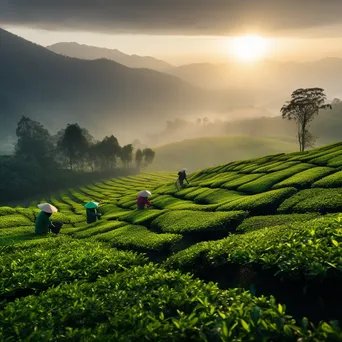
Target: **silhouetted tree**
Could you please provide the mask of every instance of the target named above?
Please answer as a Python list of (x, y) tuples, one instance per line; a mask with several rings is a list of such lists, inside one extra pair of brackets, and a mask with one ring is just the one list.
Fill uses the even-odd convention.
[[(300, 88), (293, 92), (291, 96), (291, 100), (286, 102), (281, 109), (282, 118), (290, 120), (294, 119), (297, 124), (298, 131), (297, 135), (300, 149), (301, 152), (305, 151), (305, 149), (309, 145), (313, 146), (313, 137), (308, 131), (309, 124), (319, 112), (319, 110), (324, 109), (332, 108), (330, 104), (325, 104), (326, 96), (322, 88), (308, 88), (304, 89)], [(306, 141), (309, 139), (311, 141)]]
[(61, 134), (57, 145), (61, 152), (68, 158), (69, 162), (69, 166), (71, 170), (73, 170), (74, 164), (78, 162), (83, 164), (89, 145), (84, 129), (83, 129), (77, 124), (68, 124), (65, 130)]
[(47, 167), (55, 165), (54, 160), (54, 147), (52, 137), (48, 131), (43, 125), (27, 117), (23, 116), (18, 123), (16, 131), (16, 134), (18, 138), (15, 148), (15, 155), (20, 158), (27, 161), (35, 163), (39, 165), (44, 165), (44, 167)]
[(135, 160), (137, 169), (139, 170), (142, 162), (143, 160), (143, 156), (144, 156), (142, 151), (140, 150), (142, 149), (138, 149), (135, 154)]
[(116, 163), (116, 158), (120, 156), (120, 151), (121, 149), (119, 144), (117, 138), (112, 135), (110, 137), (106, 136), (101, 142), (99, 147), (99, 151), (103, 159), (103, 160), (105, 167), (112, 169), (115, 167)]
[(133, 145), (131, 144), (130, 144), (123, 146), (121, 149), (120, 157), (125, 167), (128, 167), (131, 162), (132, 162), (133, 156)]
[(150, 148), (147, 148), (143, 150), (143, 154), (146, 167), (147, 166), (151, 164), (152, 164), (153, 161), (155, 156), (155, 152)]

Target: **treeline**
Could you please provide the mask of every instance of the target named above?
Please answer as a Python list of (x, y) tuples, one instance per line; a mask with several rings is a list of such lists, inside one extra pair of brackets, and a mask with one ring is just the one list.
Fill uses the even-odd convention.
[(42, 195), (63, 188), (77, 186), (90, 181), (104, 178), (128, 175), (138, 173), (142, 167), (150, 165), (154, 161), (155, 152), (149, 148), (134, 150), (132, 143), (121, 147), (115, 135), (107, 136), (100, 141), (96, 140), (87, 129), (80, 127), (77, 123), (68, 125), (65, 129), (60, 130), (56, 135), (52, 135), (42, 124), (27, 117), (23, 116), (18, 123), (16, 131), (17, 140), (14, 153), (10, 156), (0, 156), (0, 203), (5, 204), (9, 202), (23, 199), (31, 196)]

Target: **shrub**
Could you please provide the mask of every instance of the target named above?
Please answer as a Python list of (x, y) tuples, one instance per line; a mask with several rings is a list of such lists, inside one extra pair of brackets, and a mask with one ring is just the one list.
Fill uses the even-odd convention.
[(74, 284), (61, 286), (43, 293), (37, 297), (30, 297), (10, 304), (0, 313), (1, 335), (4, 340), (44, 340), (48, 338), (57, 341), (142, 341), (147, 340), (156, 341), (248, 341), (257, 340), (292, 341), (301, 338), (306, 341), (327, 340), (341, 336), (340, 330), (335, 326), (325, 323), (315, 327), (310, 324), (306, 327), (295, 326), (296, 321), (285, 313), (285, 307), (277, 303), (274, 298), (256, 297), (247, 292), (236, 289), (221, 290), (213, 283), (208, 284), (176, 271), (168, 272), (153, 265), (138, 267), (98, 280), (92, 284)]
[(294, 212), (298, 213), (313, 212), (318, 212), (322, 213), (331, 212), (337, 212), (342, 210), (342, 189), (331, 189), (315, 188), (313, 189), (307, 189), (300, 191), (296, 194), (290, 198), (286, 199), (280, 206), (278, 210), (280, 212)]
[(243, 197), (227, 203), (217, 208), (217, 210), (227, 211), (234, 210), (243, 210), (248, 211), (252, 215), (271, 214), (275, 212), (280, 204), (287, 198), (291, 196), (296, 192), (296, 188), (283, 188), (285, 189), (273, 190), (258, 194)]
[(195, 203), (204, 204), (218, 204), (228, 202), (246, 196), (243, 194), (239, 193), (235, 191), (231, 191), (222, 189), (209, 189), (195, 197), (194, 201)]
[(4, 207), (0, 207), (0, 216), (5, 216), (13, 214), (16, 214), (16, 209), (15, 209), (11, 207), (3, 206)]
[(288, 279), (301, 279), (305, 278), (308, 280), (330, 278), (336, 281), (342, 278), (342, 250), (341, 246), (342, 240), (342, 230), (336, 220), (329, 218), (321, 217), (302, 224), (295, 223), (256, 230), (239, 235), (232, 235), (224, 239), (203, 244), (197, 244), (175, 254), (167, 260), (166, 266), (179, 268), (184, 271), (192, 271), (196, 273), (200, 268), (208, 272), (217, 267), (249, 264), (259, 265), (259, 273), (263, 269), (273, 270), (275, 274)]
[(215, 212), (215, 213), (184, 211), (171, 211), (165, 213), (157, 218), (152, 222), (152, 226), (160, 229), (164, 232), (171, 233), (178, 233), (182, 234), (189, 233), (218, 232), (228, 232), (232, 230), (247, 216), (245, 212), (239, 211), (224, 213)]
[(256, 179), (238, 187), (238, 191), (241, 191), (254, 194), (263, 192), (269, 190), (277, 183), (289, 177), (294, 174), (311, 168), (311, 165), (302, 163), (289, 168), (285, 170), (280, 171), (268, 174)]
[(334, 158), (338, 157), (339, 156), (341, 157), (342, 152), (340, 148), (339, 149), (339, 150), (334, 152), (328, 153), (325, 154), (319, 157), (315, 158), (309, 161), (312, 163), (320, 165), (327, 165), (328, 162)]
[(88, 238), (97, 235), (105, 233), (127, 225), (127, 223), (126, 222), (118, 221), (111, 221), (109, 222), (105, 222), (102, 224), (97, 224), (96, 226), (92, 226), (87, 229), (80, 229), (76, 231), (72, 232), (72, 230), (70, 231), (74, 237), (79, 238)]
[(13, 215), (0, 216), (0, 229), (3, 228), (15, 227), (24, 226), (28, 226), (33, 224), (27, 217), (17, 214), (11, 214)]
[(246, 232), (257, 230), (264, 228), (267, 228), (275, 226), (296, 223), (305, 223), (320, 216), (316, 213), (311, 213), (309, 214), (296, 214), (280, 215), (276, 215), (260, 216), (250, 217), (246, 219), (238, 226), (237, 231)]
[(331, 188), (341, 187), (342, 185), (342, 171), (338, 171), (315, 182), (312, 186), (312, 187)]
[(249, 174), (247, 175), (242, 175), (238, 178), (227, 182), (222, 185), (221, 187), (225, 189), (228, 189), (233, 190), (238, 188), (242, 185), (249, 182), (253, 181), (263, 176), (263, 174)]
[(317, 180), (335, 171), (334, 170), (334, 169), (326, 167), (314, 167), (312, 168), (298, 173), (292, 176), (281, 182), (274, 185), (273, 188), (276, 189), (284, 187), (290, 187), (303, 188), (308, 187)]
[(129, 266), (136, 265), (143, 265), (146, 261), (146, 257), (129, 252), (118, 251), (110, 248), (105, 248), (105, 246), (99, 243), (73, 240), (64, 238), (57, 249), (52, 248), (48, 249), (44, 246), (37, 246), (32, 248), (28, 254), (26, 250), (19, 249), (10, 254), (2, 254), (0, 257), (2, 268), (2, 275), (0, 281), (0, 292), (2, 297), (14, 296), (18, 290), (28, 289), (35, 290), (43, 289), (55, 284), (76, 279), (87, 279), (94, 280), (100, 275), (105, 275), (117, 271), (122, 270)]
[[(270, 165), (264, 169), (262, 167), (254, 171), (257, 172), (267, 172), (265, 173), (281, 171), (298, 164), (300, 163), (298, 161), (286, 162), (281, 162), (281, 161)], [(261, 171), (261, 170), (265, 170), (266, 171)]]
[(172, 234), (157, 234), (150, 231), (144, 226), (132, 225), (126, 225), (126, 226), (119, 228), (109, 232), (97, 235), (92, 238), (93, 239), (110, 243), (114, 247), (126, 249), (130, 249), (135, 250), (141, 252), (148, 252), (152, 251), (163, 252), (168, 252), (172, 248), (174, 244), (178, 242), (182, 239), (182, 235)]

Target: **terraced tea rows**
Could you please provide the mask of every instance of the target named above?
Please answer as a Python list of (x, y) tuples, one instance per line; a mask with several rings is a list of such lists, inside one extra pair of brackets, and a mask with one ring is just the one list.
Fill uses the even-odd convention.
[[(69, 189), (44, 200), (50, 202), (60, 210), (51, 219), (65, 223), (58, 237), (38, 237), (33, 234), (33, 221), (38, 212), (35, 202), (27, 207), (0, 207), (0, 239), (3, 268), (0, 286), (1, 290), (0, 332), (4, 338), (42, 340), (54, 336), (55, 340), (137, 340), (151, 339), (160, 340), (282, 340), (342, 340), (340, 329), (333, 324), (322, 323), (314, 327), (306, 322), (295, 324), (284, 312), (284, 307), (260, 296), (274, 294), (297, 318), (306, 315), (314, 321), (336, 319), (341, 320), (339, 288), (342, 272), (342, 227), (337, 219), (342, 207), (342, 143), (303, 153), (281, 154), (245, 161), (238, 161), (193, 173), (189, 178), (190, 185), (183, 189), (177, 189), (175, 175), (166, 173), (148, 174), (100, 182), (77, 189)], [(91, 224), (86, 224), (84, 203), (91, 200), (100, 201), (101, 220)], [(143, 211), (136, 210), (136, 194), (143, 189), (151, 190), (152, 207)], [(250, 290), (251, 294), (235, 290), (225, 291), (182, 274), (178, 270), (191, 273), (207, 281), (214, 280), (226, 288), (243, 287)]]

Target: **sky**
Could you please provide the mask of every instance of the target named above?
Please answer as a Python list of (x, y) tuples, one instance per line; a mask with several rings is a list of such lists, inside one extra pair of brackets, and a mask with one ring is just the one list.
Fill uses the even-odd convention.
[(183, 64), (193, 62), (223, 62), (231, 57), (233, 42), (236, 36), (256, 34), (266, 38), (268, 45), (267, 51), (263, 57), (268, 59), (305, 61), (319, 59), (325, 57), (342, 57), (342, 15), (342, 1), (338, 0), (257, 0), (112, 0), (0, 0), (0, 26), (20, 36), (44, 46), (65, 41), (73, 41), (83, 44), (109, 48), (115, 48), (129, 54), (150, 55), (167, 61), (174, 64)]

